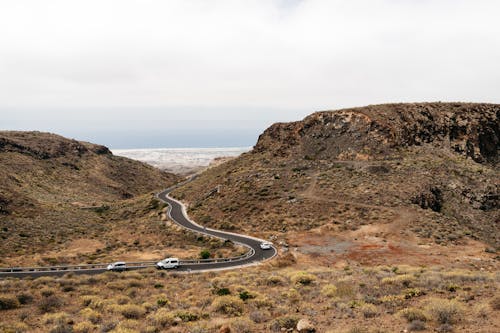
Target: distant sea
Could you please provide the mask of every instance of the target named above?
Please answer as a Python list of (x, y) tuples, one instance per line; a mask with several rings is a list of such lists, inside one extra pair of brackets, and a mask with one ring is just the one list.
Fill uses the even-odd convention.
[(198, 170), (207, 166), (217, 157), (234, 157), (251, 150), (251, 147), (232, 147), (230, 148), (162, 148), (140, 149), (112, 149), (113, 154), (141, 161), (166, 171), (182, 174), (186, 174)]

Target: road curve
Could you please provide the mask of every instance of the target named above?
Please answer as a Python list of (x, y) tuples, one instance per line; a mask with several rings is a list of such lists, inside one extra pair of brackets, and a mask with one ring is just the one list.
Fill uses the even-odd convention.
[(168, 204), (170, 207), (168, 211), (169, 217), (178, 224), (185, 228), (195, 232), (228, 240), (246, 247), (254, 253), (242, 259), (233, 261), (212, 263), (203, 263), (182, 265), (178, 270), (188, 270), (193, 271), (235, 268), (257, 263), (274, 257), (277, 253), (276, 249), (273, 247), (267, 250), (263, 250), (259, 247), (263, 240), (254, 237), (211, 229), (203, 227), (190, 220), (187, 215), (184, 205), (178, 201), (169, 196), (170, 192), (180, 185), (161, 191), (157, 196), (160, 200)]
[[(177, 224), (189, 230), (206, 235), (232, 241), (249, 249), (246, 255), (229, 259), (221, 259), (205, 261), (201, 260), (195, 264), (192, 260), (181, 260), (181, 265), (174, 271), (189, 272), (196, 272), (218, 270), (232, 269), (256, 264), (262, 261), (270, 259), (277, 254), (277, 250), (273, 247), (267, 250), (261, 250), (260, 243), (264, 241), (254, 237), (248, 236), (206, 228), (197, 224), (188, 218), (185, 207), (182, 203), (174, 199), (169, 196), (170, 192), (182, 185), (196, 178), (192, 177), (187, 180), (169, 188), (157, 194), (158, 199), (168, 204), (168, 215)], [(90, 275), (103, 273), (107, 271), (106, 264), (90, 264), (88, 265), (50, 266), (42, 267), (26, 267), (0, 268), (0, 278), (5, 277), (16, 277), (21, 278), (25, 277), (58, 276), (69, 273), (78, 274), (88, 274)], [(128, 269), (132, 270), (153, 267), (155, 262), (138, 262), (136, 263), (127, 263)]]

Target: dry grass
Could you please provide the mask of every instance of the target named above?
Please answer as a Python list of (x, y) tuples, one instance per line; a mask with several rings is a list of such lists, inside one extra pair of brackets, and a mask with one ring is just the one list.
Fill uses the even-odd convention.
[[(292, 328), (300, 318), (310, 318), (320, 332), (335, 326), (339, 332), (363, 329), (369, 332), (377, 332), (377, 327), (384, 327), (388, 333), (406, 326), (413, 332), (422, 328), (444, 330), (458, 323), (467, 331), (480, 324), (486, 331), (499, 323), (492, 306), (495, 302), (497, 283), (493, 274), (470, 271), (456, 271), (442, 268), (384, 267), (361, 268), (351, 267), (348, 271), (317, 267), (313, 270), (296, 267), (276, 269), (269, 265), (238, 271), (198, 274), (166, 274), (153, 269), (119, 274), (107, 273), (95, 276), (73, 275), (55, 278), (48, 277), (32, 280), (3, 280), (0, 284), (0, 297), (15, 302), (20, 290), (32, 297), (26, 304), (17, 303), (15, 308), (2, 310), (3, 319), (0, 331), (15, 332), (43, 330), (47, 327), (56, 330), (71, 329), (76, 332), (88, 332), (110, 330), (121, 332), (158, 332), (164, 330), (175, 332), (217, 332), (224, 324), (236, 332), (277, 331)], [(469, 277), (463, 280), (460, 288), (452, 292), (442, 287), (464, 274)], [(416, 288), (406, 288), (402, 281), (407, 281), (409, 275)], [(72, 291), (64, 292), (60, 286), (70, 283), (75, 287)], [(430, 275), (439, 280), (439, 284), (426, 284)], [(217, 290), (228, 289), (229, 295), (218, 296)], [(52, 297), (57, 300), (55, 307), (49, 301)], [(123, 286), (120, 291), (109, 286)], [(160, 282), (163, 288), (155, 288)]]

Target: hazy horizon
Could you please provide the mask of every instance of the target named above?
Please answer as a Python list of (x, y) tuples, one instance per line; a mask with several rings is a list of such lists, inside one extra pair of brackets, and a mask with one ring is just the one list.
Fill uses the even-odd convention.
[(104, 144), (113, 148), (213, 146), (245, 146), (255, 144), (260, 133), (273, 123), (300, 120), (312, 112), (373, 104), (405, 102), (459, 101), (500, 103), (500, 74), (499, 1), (444, 0), (440, 1), (392, 0), (371, 1), (367, 0), (233, 0), (111, 1), (24, 0), (0, 2), (0, 129), (47, 131), (78, 139)]

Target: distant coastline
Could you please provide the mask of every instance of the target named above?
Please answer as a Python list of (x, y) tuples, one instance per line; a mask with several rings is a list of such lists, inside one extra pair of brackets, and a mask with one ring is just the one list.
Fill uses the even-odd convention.
[(179, 174), (189, 174), (200, 170), (209, 166), (211, 162), (218, 158), (227, 158), (236, 157), (245, 152), (251, 151), (252, 147), (229, 147), (203, 148), (191, 147), (189, 148), (152, 148), (130, 149), (112, 149), (113, 154), (137, 160), (149, 164), (162, 170)]

